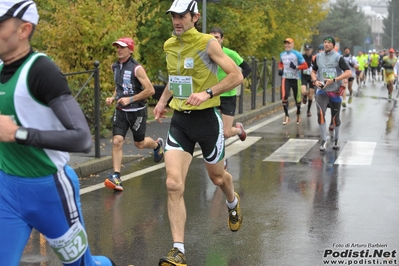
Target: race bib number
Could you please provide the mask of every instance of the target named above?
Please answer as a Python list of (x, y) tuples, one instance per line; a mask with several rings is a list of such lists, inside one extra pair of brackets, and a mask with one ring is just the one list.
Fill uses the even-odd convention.
[(337, 72), (336, 74), (336, 69), (334, 68), (330, 68), (332, 69), (324, 69), (322, 70), (322, 74), (324, 79), (332, 79), (336, 78)]
[(49, 244), (55, 252), (63, 264), (70, 264), (76, 261), (86, 252), (88, 246), (87, 235), (82, 225), (79, 221), (74, 224), (71, 227), (64, 235), (58, 238), (54, 239), (46, 238)]
[(287, 79), (296, 79), (297, 77), (298, 76), (294, 73), (290, 72), (284, 72), (284, 77)]
[(182, 99), (187, 99), (193, 92), (192, 77), (190, 76), (169, 76), (169, 89), (173, 96), (174, 97)]
[(303, 74), (308, 75), (312, 74), (310, 73), (312, 72), (308, 69), (304, 70), (303, 69)]

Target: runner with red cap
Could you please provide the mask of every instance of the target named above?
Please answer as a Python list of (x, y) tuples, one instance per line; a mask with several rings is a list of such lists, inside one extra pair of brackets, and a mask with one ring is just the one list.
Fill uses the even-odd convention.
[(106, 98), (106, 104), (110, 105), (116, 100), (116, 106), (112, 120), (113, 126), (113, 145), (112, 156), (114, 173), (109, 175), (103, 184), (108, 188), (118, 191), (123, 191), (121, 176), (121, 171), (123, 155), (123, 146), (126, 134), (130, 127), (133, 134), (134, 145), (139, 149), (154, 149), (154, 162), (159, 163), (163, 158), (164, 141), (161, 137), (156, 140), (145, 136), (146, 131), (147, 111), (146, 100), (156, 92), (144, 69), (132, 56), (134, 49), (134, 41), (128, 37), (123, 37), (112, 43), (112, 45), (116, 47), (118, 60), (111, 67), (114, 74), (115, 88), (114, 94), (110, 97)]

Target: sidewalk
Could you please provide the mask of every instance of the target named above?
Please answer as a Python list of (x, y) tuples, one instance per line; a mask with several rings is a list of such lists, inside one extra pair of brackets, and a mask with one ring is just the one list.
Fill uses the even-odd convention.
[[(95, 158), (94, 144), (91, 152), (87, 154), (79, 153), (70, 153), (71, 156), (69, 164), (76, 172), (80, 178), (89, 176), (107, 170), (112, 169), (112, 137), (100, 139), (100, 158)], [(240, 122), (244, 124), (244, 126), (250, 124), (255, 120), (274, 113), (279, 110), (282, 111), (282, 105), (280, 99), (280, 94), (279, 89), (277, 89), (276, 96), (276, 103), (271, 103), (271, 91), (266, 96), (266, 105), (262, 106), (262, 93), (258, 93), (256, 100), (256, 108), (251, 111), (251, 93), (248, 92), (244, 93), (243, 108), (243, 114), (238, 114), (238, 105), (234, 122)], [(135, 147), (132, 138), (131, 131), (128, 131), (123, 149), (123, 164), (125, 164), (142, 158), (146, 158), (152, 156), (152, 150), (140, 150)], [(167, 114), (168, 118), (162, 120), (162, 124), (155, 121), (147, 121), (147, 136), (157, 139), (159, 137), (165, 139), (168, 132), (172, 110)], [(291, 96), (290, 105), (294, 102)]]

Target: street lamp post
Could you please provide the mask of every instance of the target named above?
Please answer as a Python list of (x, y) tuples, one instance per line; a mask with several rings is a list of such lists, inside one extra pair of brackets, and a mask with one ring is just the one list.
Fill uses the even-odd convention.
[(214, 3), (219, 3), (222, 1), (220, 0), (202, 0), (203, 7), (202, 12), (202, 32), (205, 33), (206, 33), (207, 23), (207, 2)]

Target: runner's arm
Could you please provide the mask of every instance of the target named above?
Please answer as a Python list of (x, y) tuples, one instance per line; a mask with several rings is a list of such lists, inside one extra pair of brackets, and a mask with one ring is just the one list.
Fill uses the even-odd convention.
[(396, 77), (398, 76), (399, 68), (399, 60), (398, 60), (395, 65), (394, 69), (394, 73)]
[(244, 61), (238, 66), (242, 69), (243, 78), (245, 78), (250, 74), (252, 70), (250, 66)]
[(296, 67), (298, 68), (296, 69), (301, 70), (305, 70), (309, 68), (309, 67), (306, 62), (307, 61), (304, 62)]
[(72, 95), (65, 77), (52, 60), (47, 57), (39, 57), (32, 66), (31, 70), (28, 77), (28, 82), (31, 93), (38, 100), (52, 109), (55, 115), (65, 128), (64, 130), (52, 130), (44, 131), (33, 128), (28, 128), (29, 134), (25, 145), (35, 146), (34, 147), (51, 149), (70, 152), (90, 152), (92, 145), (91, 133), (84, 115), (80, 107)]
[(64, 94), (52, 100), (49, 104), (49, 106), (53, 111), (56, 116), (65, 128), (64, 130), (51, 130), (45, 131), (32, 128), (28, 128), (29, 134), (25, 145), (36, 147), (70, 152), (82, 152), (87, 153), (91, 151), (92, 145), (91, 133), (84, 115), (80, 107), (72, 95)]
[[(210, 41), (207, 51), (209, 57), (228, 75), (218, 83), (210, 88), (215, 96), (219, 95), (234, 88), (240, 84), (241, 84), (243, 80), (243, 76), (240, 70), (232, 59), (225, 54), (217, 41), (215, 39)], [(204, 93), (208, 95), (205, 91)]]

